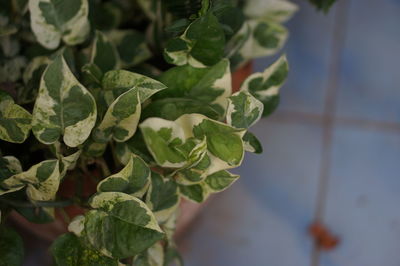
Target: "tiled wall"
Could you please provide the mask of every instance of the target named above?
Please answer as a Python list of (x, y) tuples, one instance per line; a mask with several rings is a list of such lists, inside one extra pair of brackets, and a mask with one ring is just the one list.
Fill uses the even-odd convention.
[[(340, 0), (327, 16), (317, 12), (303, 0), (299, 0), (300, 10), (288, 24), (291, 34), (289, 42), (285, 49), (291, 64), (290, 77), (282, 92), (282, 103), (277, 113), (256, 125), (252, 130), (262, 141), (265, 152), (261, 155), (249, 154), (238, 172), (243, 177), (230, 189), (215, 197), (199, 218), (193, 230), (181, 244), (187, 266), (259, 266), (400, 266), (400, 44), (400, 0)], [(335, 250), (328, 251), (315, 250), (306, 228), (316, 218), (320, 219), (335, 234), (340, 237), (340, 243)], [(270, 59), (256, 61), (256, 70), (260, 71), (270, 63)]]

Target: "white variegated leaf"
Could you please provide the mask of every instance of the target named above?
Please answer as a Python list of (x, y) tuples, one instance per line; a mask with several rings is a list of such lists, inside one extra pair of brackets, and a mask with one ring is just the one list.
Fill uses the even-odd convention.
[(71, 147), (75, 147), (83, 143), (88, 137), (95, 124), (97, 113), (96, 104), (94, 98), (84, 86), (79, 83), (70, 70), (63, 57), (59, 56), (46, 68), (41, 80), (39, 92), (34, 106), (32, 124), (32, 130), (37, 139), (44, 144), (51, 144), (56, 142), (63, 134), (63, 139), (66, 145)]
[(104, 73), (111, 70), (118, 69), (120, 65), (119, 57), (117, 51), (112, 42), (108, 40), (108, 37), (101, 32), (96, 30), (96, 33), (92, 49), (91, 58), (91, 63), (96, 65)]
[(29, 7), (31, 22), (31, 28), (40, 44), (49, 49), (54, 49), (58, 47), (61, 39), (68, 45), (74, 45), (83, 42), (86, 38), (89, 32), (90, 26), (88, 19), (89, 8), (87, 0), (60, 0), (56, 1), (52, 0), (29, 0)]
[(139, 266), (164, 266), (164, 248), (163, 246), (159, 241), (152, 246), (146, 250), (146, 251), (139, 255), (134, 259), (134, 265)]
[(244, 12), (246, 16), (252, 19), (265, 19), (272, 20), (278, 22), (284, 22), (291, 18), (292, 16), (298, 9), (297, 5), (289, 1), (285, 0), (247, 0), (245, 3)]
[(229, 98), (229, 102), (226, 119), (228, 124), (234, 127), (239, 128), (248, 128), (255, 124), (261, 117), (264, 108), (263, 103), (258, 100), (247, 91), (243, 90), (235, 93)]
[(150, 176), (151, 172), (149, 168), (146, 164), (141, 158), (137, 156), (132, 154), (127, 165), (119, 172), (108, 177), (103, 180), (99, 183), (97, 187), (97, 191), (102, 192), (121, 192), (132, 195), (138, 197), (142, 197), (146, 191), (150, 183)]

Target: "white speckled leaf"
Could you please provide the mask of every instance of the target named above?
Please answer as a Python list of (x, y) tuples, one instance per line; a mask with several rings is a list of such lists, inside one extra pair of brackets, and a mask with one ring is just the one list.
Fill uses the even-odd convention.
[(234, 127), (239, 128), (248, 128), (255, 124), (261, 117), (264, 108), (263, 103), (250, 94), (248, 91), (243, 90), (235, 93), (229, 98), (229, 102), (226, 119), (228, 124)]

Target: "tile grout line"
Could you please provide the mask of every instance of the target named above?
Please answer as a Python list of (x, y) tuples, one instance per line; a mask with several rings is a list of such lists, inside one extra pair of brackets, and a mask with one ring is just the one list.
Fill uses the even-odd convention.
[[(341, 55), (345, 41), (347, 21), (347, 10), (349, 1), (337, 2), (337, 8), (335, 11), (334, 24), (333, 29), (330, 60), (328, 82), (326, 86), (326, 94), (324, 102), (324, 108), (322, 130), (323, 128), (322, 137), (320, 170), (317, 191), (316, 206), (314, 216), (314, 221), (323, 222), (323, 218), (326, 204), (329, 181), (329, 174), (331, 166), (331, 156), (333, 137), (333, 132), (335, 124), (336, 100), (338, 87), (338, 83), (340, 76), (340, 63)], [(320, 261), (320, 249), (315, 245), (314, 245), (311, 256), (311, 266), (318, 266)]]

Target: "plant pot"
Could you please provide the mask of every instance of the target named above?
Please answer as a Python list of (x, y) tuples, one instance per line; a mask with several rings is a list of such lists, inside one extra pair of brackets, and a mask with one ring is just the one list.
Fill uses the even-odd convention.
[[(10, 218), (19, 226), (25, 229), (29, 232), (43, 240), (51, 242), (55, 240), (60, 235), (67, 232), (68, 221), (66, 221), (65, 216), (72, 218), (77, 215), (84, 214), (85, 209), (75, 206), (70, 206), (63, 208), (63, 211), (57, 210), (55, 214), (56, 218), (54, 222), (43, 224), (38, 224), (29, 222), (22, 216), (15, 211), (11, 213)], [(175, 237), (179, 239), (192, 223), (201, 210), (210, 200), (210, 199), (201, 204), (195, 203), (182, 199), (180, 207), (180, 214), (177, 220), (177, 223)], [(235, 92), (239, 90), (241, 84), (252, 72), (252, 63), (250, 62), (234, 72), (232, 76), (232, 91)], [(75, 186), (74, 181), (70, 179), (66, 179), (62, 184), (59, 191), (59, 195), (66, 198), (73, 197)], [(96, 191), (96, 185), (90, 178), (86, 178), (83, 182), (83, 186), (84, 196), (88, 197)]]

